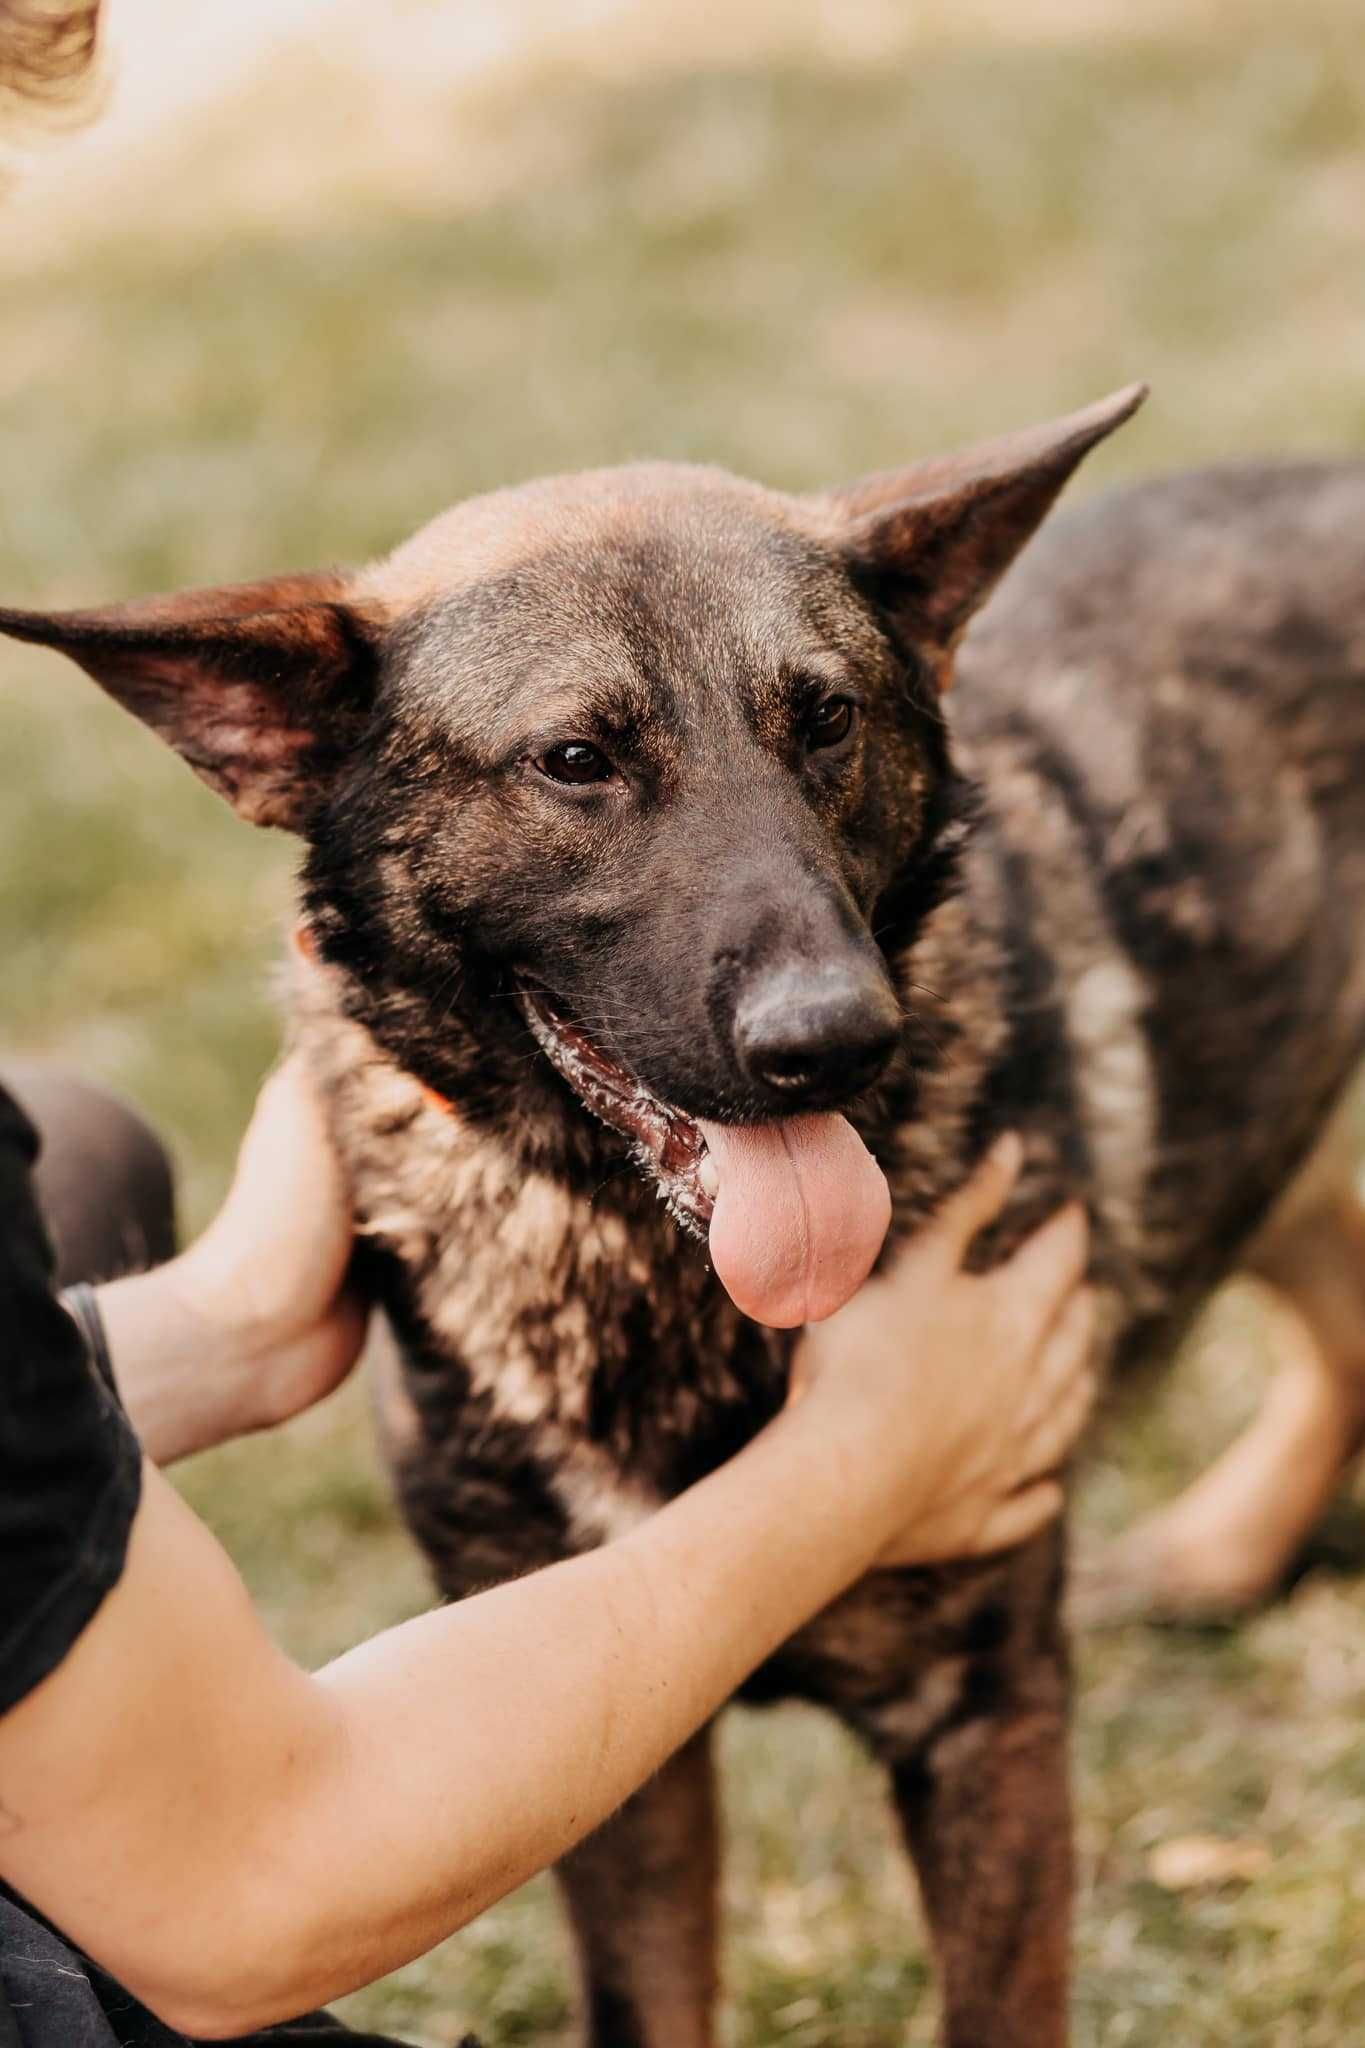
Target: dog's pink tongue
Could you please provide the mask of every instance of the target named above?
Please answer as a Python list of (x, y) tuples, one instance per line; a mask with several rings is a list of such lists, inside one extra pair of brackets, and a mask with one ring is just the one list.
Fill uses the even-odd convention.
[(885, 1177), (847, 1120), (835, 1113), (795, 1117), (766, 1126), (701, 1125), (720, 1182), (710, 1228), (710, 1252), (716, 1272), (736, 1305), (755, 1320), (774, 1327), (791, 1327), (830, 1316), (851, 1297), (871, 1270), (888, 1228), (892, 1206)]

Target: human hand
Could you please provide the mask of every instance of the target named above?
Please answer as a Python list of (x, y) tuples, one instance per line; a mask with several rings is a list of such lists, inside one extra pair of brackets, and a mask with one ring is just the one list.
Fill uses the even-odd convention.
[(354, 1234), (350, 1200), (317, 1096), (301, 1057), (295, 1053), (269, 1076), (260, 1092), (228, 1194), (203, 1235), (175, 1263), (182, 1292), (205, 1322), (228, 1334), (245, 1373), (239, 1430), (270, 1426), (314, 1404), (337, 1386), (355, 1363), (364, 1340), (368, 1311), (345, 1287)]
[(158, 1268), (110, 1283), (98, 1289), (117, 1385), (148, 1456), (162, 1464), (284, 1420), (317, 1402), (340, 1383), (360, 1355), (368, 1311), (346, 1288), (353, 1225), (343, 1177), (306, 1070), (294, 1056), (266, 1080), (242, 1146), (233, 1183), (217, 1216), (190, 1249)]
[(1084, 1212), (1075, 1203), (1061, 1210), (1000, 1266), (978, 1277), (962, 1271), (972, 1239), (999, 1213), (1018, 1173), (1022, 1149), (1013, 1137), (1000, 1142), (972, 1177), (898, 1253), (889, 1271), (870, 1280), (839, 1314), (803, 1334), (794, 1362), (791, 1398), (846, 1444), (850, 1430), (862, 1440), (853, 1449), (870, 1504), (885, 1515), (887, 1537), (876, 1562), (885, 1566), (925, 1563), (1012, 1547), (1035, 1534), (1061, 1509), (1063, 1492), (1055, 1477), (1094, 1403), (1094, 1297), (1082, 1286), (1089, 1236)]

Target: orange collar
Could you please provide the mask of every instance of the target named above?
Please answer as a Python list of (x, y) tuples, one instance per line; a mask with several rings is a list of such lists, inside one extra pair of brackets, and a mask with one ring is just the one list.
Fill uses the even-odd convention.
[[(300, 919), (293, 928), (292, 938), (295, 950), (301, 959), (309, 965), (317, 965), (319, 958), (316, 937), (306, 920)], [(448, 1098), (418, 1079), (417, 1084), (425, 1105), (449, 1117), (455, 1114), (454, 1106)]]

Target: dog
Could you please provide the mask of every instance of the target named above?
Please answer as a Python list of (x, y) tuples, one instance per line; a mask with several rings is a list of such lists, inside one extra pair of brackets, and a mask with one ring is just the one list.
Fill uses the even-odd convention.
[[(1275, 1542), (1291, 1544), (1355, 1445), (1365, 1368), (1360, 1239), (1330, 1135), (1365, 1041), (1365, 466), (1238, 469), (1143, 484), (1051, 521), (1007, 577), (1082, 457), (1136, 410), (1139, 387), (1055, 423), (813, 497), (783, 496), (708, 469), (652, 465), (550, 480), (457, 507), (378, 565), (61, 615), (0, 612), (3, 630), (71, 655), (251, 821), (297, 832), (306, 845), (294, 1027), (324, 1088), (394, 1347), (384, 1427), (406, 1515), (452, 1597), (606, 1541), (733, 1453), (782, 1405), (792, 1326), (845, 1298), (875, 1258), (889, 1200), (892, 1240), (913, 1229), (1007, 1126), (1026, 1138), (1022, 1180), (980, 1257), (1000, 1256), (1070, 1193), (1089, 1201), (1103, 1349), (1117, 1369), (1172, 1347), (1211, 1288), (1251, 1266), (1279, 1288), (1316, 1372), (1316, 1462)], [(1066, 2037), (1071, 1883), (1062, 1533), (1056, 1528), (1001, 1558), (869, 1577), (792, 1640), (747, 1690), (832, 1707), (884, 1760), (937, 1949), (949, 2048), (1060, 2048)], [(586, 2033), (597, 2048), (704, 2048), (715, 1985), (715, 1836), (704, 1734), (560, 1868), (581, 1959)], [(1285, 1482), (1263, 1443), (1231, 1493), (1202, 1510), (1205, 1549)]]

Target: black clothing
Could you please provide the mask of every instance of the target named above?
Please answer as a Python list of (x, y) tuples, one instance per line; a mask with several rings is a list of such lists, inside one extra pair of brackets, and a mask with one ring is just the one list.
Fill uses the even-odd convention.
[(116, 1402), (92, 1372), (79, 1331), (50, 1289), (51, 1251), (28, 1183), (37, 1136), (12, 1099), (0, 1091), (0, 1713), (10, 1708), (57, 1666), (122, 1572), (131, 1523), (140, 1495), (140, 1454), (133, 1431)]
[[(93, 1963), (72, 1949), (54, 1930), (0, 1888), (0, 2048), (194, 2048), (188, 2037), (167, 2027)], [(326, 2014), (319, 2013), (244, 2037), (238, 2048), (402, 2048), (391, 2037), (352, 2032)]]
[[(0, 1714), (16, 1704), (60, 1664), (121, 1574), (140, 1493), (141, 1456), (135, 1435), (116, 1397), (91, 1368), (84, 1340), (51, 1289), (52, 1254), (29, 1181), (38, 1143), (31, 1123), (0, 1088)], [(167, 2027), (0, 1883), (0, 2048), (187, 2048), (187, 2037)], [(258, 2048), (398, 2048), (391, 2038), (351, 2032), (323, 2013), (244, 2037)]]
[(48, 1061), (0, 1060), (0, 1090), (8, 1090), (39, 1135), (40, 1147), (32, 1184), (55, 1256), (55, 1285), (62, 1290), (77, 1282), (99, 1283), (165, 1263), (177, 1250), (175, 1174), (168, 1150), (154, 1129), (127, 1103)]

